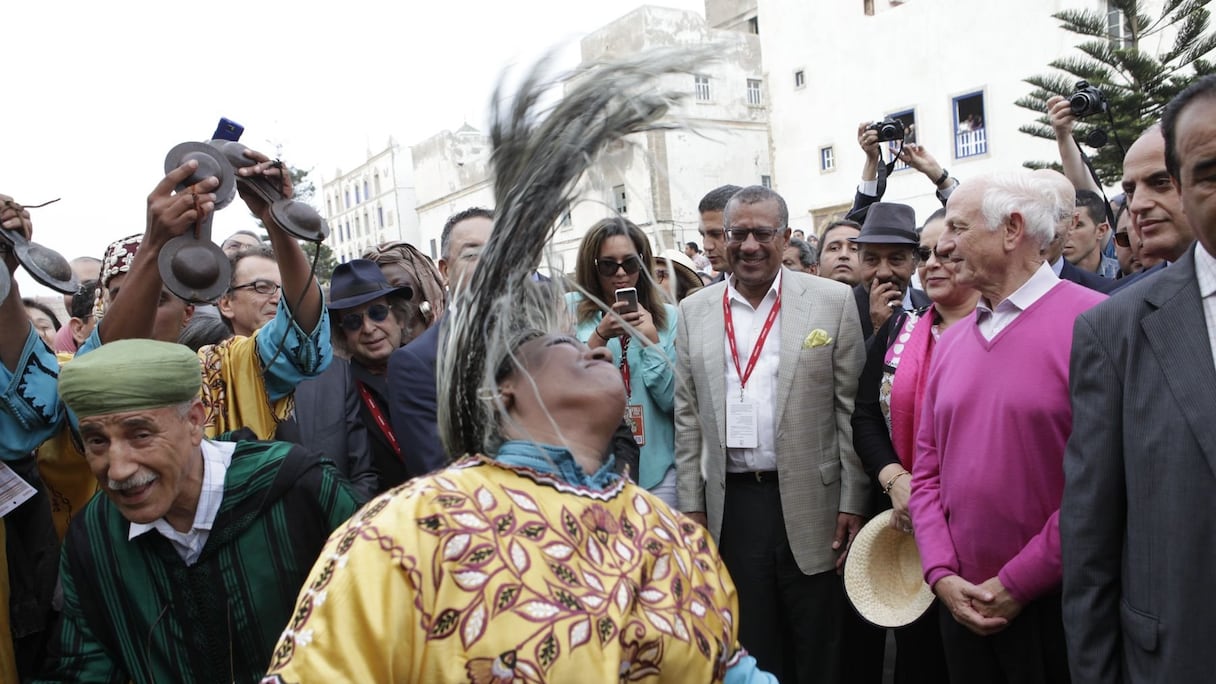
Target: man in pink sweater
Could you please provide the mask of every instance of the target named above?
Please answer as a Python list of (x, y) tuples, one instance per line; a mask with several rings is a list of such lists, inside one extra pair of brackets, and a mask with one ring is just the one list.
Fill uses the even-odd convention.
[(1053, 238), (1056, 220), (1065, 210), (1042, 173), (1020, 172), (980, 177), (962, 184), (947, 201), (947, 228), (937, 247), (940, 258), (956, 261), (958, 284), (975, 286), (982, 294), (975, 313), (943, 334), (929, 370), (918, 436), (910, 508), (926, 580), (948, 611), (940, 611), (943, 642), (952, 681), (971, 684), (989, 682), (1067, 682), (1068, 672), (1060, 605), (1061, 569), (1058, 514), (1064, 482), (1062, 460), (1072, 426), (1067, 375), (1074, 318), (1106, 297), (1059, 278), (1042, 258), (1042, 250)]

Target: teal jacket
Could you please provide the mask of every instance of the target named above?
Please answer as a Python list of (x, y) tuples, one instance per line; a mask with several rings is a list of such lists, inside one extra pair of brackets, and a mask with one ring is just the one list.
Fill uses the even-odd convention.
[[(13, 371), (0, 363), (0, 461), (18, 460), (58, 433), (67, 412), (58, 395), (57, 385), (60, 366), (56, 355), (30, 326), (23, 352)], [(330, 364), (332, 357), (327, 309), (322, 308), (320, 320), (312, 332), (303, 331), (291, 316), (285, 300), (281, 298), (275, 317), (262, 328), (257, 341), (258, 354), (266, 370), (264, 376), (268, 399), (272, 402), (290, 394), (301, 381), (321, 374)], [(94, 330), (77, 352), (76, 357), (88, 353), (101, 345), (98, 329)]]
[[(665, 328), (659, 331), (659, 344), (651, 344), (644, 338), (635, 337), (630, 343), (627, 358), (630, 367), (632, 392), (626, 404), (642, 406), (645, 444), (640, 447), (639, 471), (634, 478), (642, 488), (651, 489), (660, 483), (668, 469), (674, 465), (674, 429), (675, 339), (678, 315), (676, 307), (664, 303), (667, 318)], [(602, 313), (578, 323), (575, 334), (580, 341), (588, 342), (602, 318)], [(621, 363), (621, 345), (619, 339), (613, 339), (607, 345), (617, 365)], [(577, 317), (577, 307), (584, 297), (579, 293), (570, 293), (566, 295), (571, 312)]]

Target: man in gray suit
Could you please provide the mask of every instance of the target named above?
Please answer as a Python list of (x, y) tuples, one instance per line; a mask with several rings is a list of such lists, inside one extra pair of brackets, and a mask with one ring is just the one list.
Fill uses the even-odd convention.
[(682, 300), (677, 340), (676, 439), (677, 484), (680, 509), (712, 531), (740, 595), (740, 640), (761, 666), (783, 682), (839, 682), (839, 636), (844, 599), (836, 572), (862, 520), (869, 483), (852, 446), (851, 419), (858, 375), (864, 362), (863, 339), (852, 292), (844, 284), (781, 268), (783, 252), (790, 236), (787, 205), (779, 195), (760, 185), (742, 189), (731, 198), (724, 212), (726, 250), (731, 276)]
[[(1181, 194), (1181, 207), (1199, 242), (1169, 267), (1123, 290), (1107, 302), (1080, 316), (1076, 323), (1070, 370), (1074, 428), (1065, 459), (1066, 483), (1060, 517), (1064, 582), (1063, 605), (1072, 678), (1079, 682), (1209, 682), (1216, 671), (1216, 652), (1211, 643), (1216, 621), (1208, 598), (1216, 571), (1216, 509), (1211, 498), (1216, 486), (1216, 207), (1216, 77), (1208, 76), (1190, 86), (1166, 107), (1162, 125), (1164, 153), (1160, 166)], [(1153, 208), (1136, 195), (1161, 193), (1147, 173), (1129, 185), (1126, 163), (1124, 185), (1133, 207)]]

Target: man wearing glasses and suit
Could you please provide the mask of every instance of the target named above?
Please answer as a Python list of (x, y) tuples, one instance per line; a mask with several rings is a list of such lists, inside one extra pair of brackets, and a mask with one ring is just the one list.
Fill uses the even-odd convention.
[(844, 284), (782, 268), (782, 256), (790, 236), (787, 205), (778, 194), (758, 185), (734, 193), (724, 213), (726, 252), (732, 275), (682, 301), (677, 338), (676, 455), (679, 508), (712, 531), (740, 593), (740, 640), (761, 666), (784, 682), (835, 682), (841, 679), (839, 648), (844, 596), (836, 573), (861, 522), (869, 484), (853, 448), (850, 418), (864, 355), (860, 322), (851, 290)]

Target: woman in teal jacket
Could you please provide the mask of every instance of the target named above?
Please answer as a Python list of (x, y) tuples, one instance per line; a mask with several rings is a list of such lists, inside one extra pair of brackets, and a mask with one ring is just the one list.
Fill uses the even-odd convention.
[[(631, 474), (635, 481), (674, 508), (676, 504), (674, 460), (674, 430), (673, 419), (675, 350), (674, 344), (678, 309), (664, 302), (648, 271), (653, 255), (648, 239), (637, 226), (622, 217), (600, 220), (584, 236), (577, 259), (576, 282), (584, 293), (569, 293), (568, 300), (577, 322), (576, 336), (592, 348), (608, 347), (621, 371), (628, 396), (625, 414), (640, 448), (639, 472)], [(629, 302), (617, 300), (616, 291), (629, 288), (636, 288), (637, 309), (631, 312)], [(595, 299), (611, 304), (615, 314), (604, 315)]]

